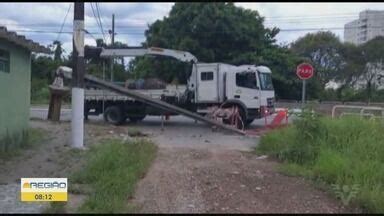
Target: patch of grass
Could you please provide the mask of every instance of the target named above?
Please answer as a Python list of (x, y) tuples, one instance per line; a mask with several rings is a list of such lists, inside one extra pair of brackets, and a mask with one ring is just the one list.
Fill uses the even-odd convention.
[(16, 134), (12, 134), (6, 133), (6, 134), (2, 140), (0, 140), (0, 159), (8, 159), (19, 154), (21, 149), (25, 149), (32, 148), (40, 144), (44, 139), (44, 137), (46, 133), (44, 130), (37, 128), (30, 128), (26, 130), (25, 130), (20, 133)]
[(43, 214), (53, 214), (62, 213), (66, 213), (65, 208), (66, 203), (64, 202), (51, 202), (48, 208), (44, 210)]
[(309, 179), (312, 175), (312, 171), (308, 169), (306, 169), (299, 165), (292, 163), (285, 163), (278, 166), (279, 173), (280, 172), (288, 176), (298, 176), (309, 177)]
[(128, 199), (133, 196), (135, 186), (138, 180), (144, 176), (152, 161), (154, 159), (157, 148), (152, 142), (142, 139), (129, 142), (123, 142), (120, 140), (113, 139), (104, 141), (97, 145), (92, 146), (86, 154), (86, 163), (84, 169), (80, 170), (72, 175), (70, 179), (72, 183), (82, 184), (86, 184), (90, 186), (91, 192), (79, 209), (79, 213), (119, 213), (132, 211), (135, 208), (128, 204)]
[(351, 201), (358, 204), (369, 212), (376, 213), (384, 213), (384, 132), (384, 123), (379, 121), (365, 120), (354, 117), (347, 117), (339, 119), (331, 119), (324, 117), (319, 117), (312, 114), (304, 113), (302, 117), (298, 121), (294, 122), (293, 126), (274, 131), (261, 138), (260, 144), (256, 150), (257, 153), (270, 155), (284, 162), (280, 169), (284, 174), (296, 175), (308, 177), (316, 181), (320, 181), (326, 183), (331, 189), (331, 185), (350, 186), (358, 185), (359, 191)]

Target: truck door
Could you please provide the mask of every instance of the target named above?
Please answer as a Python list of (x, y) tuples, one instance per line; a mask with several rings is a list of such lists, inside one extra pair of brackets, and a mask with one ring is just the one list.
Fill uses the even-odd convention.
[(260, 106), (260, 96), (259, 85), (257, 77), (257, 73), (253, 71), (243, 71), (241, 72), (237, 72), (235, 76), (235, 87), (233, 93), (233, 98), (242, 101), (247, 107), (247, 109), (252, 109), (259, 108)]
[(217, 65), (200, 65), (197, 69), (197, 91), (196, 89), (197, 95), (196, 93), (198, 103), (207, 102), (218, 102), (219, 98), (218, 91), (218, 69)]

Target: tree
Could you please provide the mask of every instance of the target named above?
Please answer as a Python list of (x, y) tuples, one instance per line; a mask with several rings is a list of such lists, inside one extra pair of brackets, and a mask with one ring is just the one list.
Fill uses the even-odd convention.
[[(219, 3), (175, 3), (170, 12), (169, 17), (154, 22), (145, 33), (146, 41), (142, 44), (147, 47), (154, 46), (172, 49), (188, 51), (195, 55), (202, 62), (223, 62), (233, 64), (256, 64), (263, 50), (270, 48), (275, 41), (275, 37), (279, 30), (277, 28), (269, 29), (263, 26), (263, 18), (259, 15), (257, 11), (237, 7), (232, 3)], [(169, 82), (176, 78), (182, 83), (185, 83), (189, 75), (184, 72), (190, 70), (189, 66), (172, 59), (166, 58), (161, 58), (161, 61), (147, 57), (140, 57), (131, 62), (129, 69), (137, 76), (149, 77), (151, 76), (160, 77)]]
[(272, 70), (272, 79), (275, 91), (276, 99), (291, 99), (296, 100), (300, 99), (301, 95), (301, 84), (300, 80), (296, 77), (296, 66), (300, 63), (301, 59), (290, 50), (289, 50), (287, 46), (283, 46), (281, 47), (277, 47), (264, 50), (259, 60), (259, 64), (266, 65)]
[(31, 73), (32, 78), (42, 79), (47, 81), (48, 83), (52, 77), (53, 71), (55, 71), (59, 65), (59, 63), (58, 62), (53, 60), (52, 57), (46, 56), (40, 56), (36, 57), (36, 55), (32, 55), (31, 62)]
[(343, 64), (343, 58), (341, 54), (342, 43), (337, 36), (333, 33), (329, 31), (325, 32), (321, 31), (316, 33), (309, 33), (295, 41), (291, 46), (291, 50), (298, 55), (307, 59), (314, 67), (316, 75), (314, 78), (318, 81), (324, 90), (326, 84), (327, 83), (339, 74)]
[(364, 71), (360, 78), (364, 79), (366, 82), (367, 99), (370, 100), (372, 96), (372, 91), (377, 89), (377, 84), (378, 84), (384, 81), (384, 61), (383, 63), (384, 57), (384, 37), (380, 36), (367, 42), (361, 46), (362, 52), (362, 58), (365, 64)]
[[(110, 69), (109, 65), (111, 64), (109, 60), (104, 58), (101, 58), (97, 56), (89, 56), (86, 58), (87, 66), (87, 73), (97, 76), (101, 78), (110, 79)], [(128, 75), (126, 72), (124, 58), (119, 58), (120, 62), (121, 63), (116, 63), (118, 62), (114, 61), (114, 72), (115, 80), (121, 81), (125, 81), (126, 78), (127, 80)], [(110, 47), (121, 48), (128, 47), (127, 44), (117, 41), (112, 45), (108, 45), (104, 43), (103, 39), (96, 39), (96, 45), (97, 47), (101, 47), (112, 48)]]
[(344, 98), (344, 94), (343, 91), (347, 91), (346, 94), (351, 94), (351, 90), (355, 85), (364, 70), (364, 65), (365, 65), (364, 61), (362, 57), (361, 47), (355, 45), (351, 43), (344, 43), (340, 51), (343, 58), (344, 63), (342, 64), (341, 69), (339, 73), (335, 75), (334, 80), (340, 83), (341, 85), (337, 90), (337, 97), (340, 99)]
[(54, 60), (57, 61), (61, 62), (62, 61), (62, 57), (61, 59), (63, 51), (61, 42), (56, 40), (53, 43), (54, 48), (55, 46), (54, 51)]
[(99, 38), (100, 39), (96, 39), (96, 46), (99, 47), (106, 47), (107, 46), (104, 42), (104, 40)]

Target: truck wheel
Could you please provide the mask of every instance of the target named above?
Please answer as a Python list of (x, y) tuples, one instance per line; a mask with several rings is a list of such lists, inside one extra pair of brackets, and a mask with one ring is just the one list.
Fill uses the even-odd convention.
[[(243, 123), (243, 125), (239, 120), (237, 125), (236, 127), (239, 129), (243, 129), (246, 126), (245, 113), (243, 109), (239, 106), (235, 104), (229, 104), (222, 107), (224, 108), (237, 107), (239, 111), (240, 116)], [(231, 124), (231, 123), (230, 119), (223, 119), (223, 123), (226, 124)]]
[(123, 113), (119, 107), (117, 106), (108, 106), (104, 112), (104, 120), (109, 123), (116, 125), (118, 125), (122, 124), (125, 120), (126, 119), (123, 114)]
[(128, 117), (130, 121), (135, 123), (139, 121), (141, 121), (147, 116), (143, 115), (145, 116), (132, 117)]

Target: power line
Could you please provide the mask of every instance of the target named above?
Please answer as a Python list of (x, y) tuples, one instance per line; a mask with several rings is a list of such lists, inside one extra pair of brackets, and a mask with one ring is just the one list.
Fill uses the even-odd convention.
[(66, 21), (67, 15), (68, 15), (72, 5), (70, 2), (68, 9), (64, 18), (64, 20), (61, 26), (60, 31), (58, 35), (56, 40), (58, 41), (60, 37), (62, 31), (65, 23)]
[[(37, 27), (50, 28), (54, 28), (58, 27), (56, 25), (38, 24), (34, 23), (36, 24), (0, 24), (1, 25), (6, 26), (10, 26), (23, 27), (27, 28), (31, 26)], [(301, 25), (308, 24), (324, 23), (324, 20), (299, 20), (295, 21), (291, 20), (286, 22), (288, 24), (292, 24), (292, 22), (297, 22), (301, 24)], [(146, 29), (149, 27), (146, 25), (139, 26), (137, 25), (115, 25), (116, 28), (125, 29)], [(88, 28), (100, 28), (101, 30), (101, 27), (99, 23), (99, 20), (97, 20), (97, 25), (99, 26), (94, 26), (90, 25), (86, 27)], [(269, 25), (279, 23), (285, 23), (283, 22), (268, 22), (266, 21), (262, 24)], [(68, 25), (64, 25), (63, 28), (72, 28), (72, 26)], [(373, 20), (383, 20), (381, 19), (370, 19)], [(107, 31), (104, 31), (104, 28), (103, 31), (103, 32), (107, 33)]]
[[(329, 16), (330, 15), (337, 15), (335, 14), (330, 14), (322, 16), (318, 15), (302, 16), (285, 16), (277, 17), (279, 16), (273, 17), (263, 17), (265, 20), (265, 22), (270, 22), (267, 20), (274, 19), (281, 19), (283, 20), (278, 20), (275, 22), (286, 20), (301, 20), (305, 18), (306, 20), (311, 19), (321, 19), (328, 18), (332, 19), (337, 18), (343, 18), (356, 17), (358, 14), (353, 13), (356, 15), (352, 16), (341, 16), (343, 14), (338, 14), (339, 16)], [(25, 23), (23, 25), (42, 25), (46, 26), (53, 25), (57, 25), (53, 23)], [(100, 17), (100, 10), (97, 3), (95, 3), (96, 5), (96, 9), (93, 10), (96, 10), (98, 13), (98, 17)], [(137, 27), (146, 27), (146, 24), (141, 24)], [(96, 17), (96, 12), (92, 11), (94, 12), (95, 19)], [(19, 25), (17, 24), (6, 24), (9, 25)], [(143, 22), (147, 22), (146, 20), (142, 20)], [(92, 9), (93, 9), (93, 5), (91, 4)], [(120, 25), (122, 26), (124, 26), (125, 25)], [(118, 26), (120, 26), (119, 25), (115, 25)]]
[[(320, 27), (316, 28), (294, 28), (280, 29), (280, 32), (289, 31), (303, 31), (322, 30), (336, 30), (353, 29), (357, 29), (360, 27), (346, 27), (348, 28), (340, 27)], [(42, 33), (60, 33), (57, 31), (37, 30), (30, 30), (20, 29), (18, 30), (12, 30), (15, 31), (23, 32)], [(143, 35), (144, 33), (145, 32), (128, 31), (118, 33), (121, 34), (138, 34)], [(228, 31), (206, 31), (206, 33), (213, 33), (211, 32), (218, 33), (228, 33)], [(72, 31), (68, 31), (64, 32), (64, 30), (62, 33), (70, 34), (74, 33)], [(92, 32), (88, 32), (94, 35), (99, 35), (102, 33)], [(379, 29), (383, 29), (383, 27), (370, 27), (368, 28)]]
[[(100, 11), (98, 2), (95, 3), (95, 4), (98, 17), (100, 25), (101, 25), (102, 33), (103, 31), (103, 36), (104, 38), (104, 33), (103, 24), (102, 26), (103, 21), (100, 15), (101, 13)], [(109, 36), (107, 33), (107, 37)], [(104, 42), (107, 43), (107, 41)]]
[[(351, 16), (346, 16), (344, 15), (353, 14), (355, 18), (357, 15), (356, 13), (345, 13), (343, 14), (333, 14), (321, 15), (299, 16), (288, 16), (280, 17), (276, 16), (274, 17), (264, 17), (264, 21), (263, 24), (271, 25), (272, 24), (276, 24), (298, 22), (301, 24), (308, 24), (319, 23), (324, 22), (324, 19), (332, 19), (332, 21), (344, 21), (344, 19), (346, 23)], [(1, 24), (8, 26), (41, 26), (45, 28), (56, 27), (56, 25), (51, 23), (40, 23), (42, 24), (34, 23), (26, 23), (24, 24)], [(103, 33), (107, 31), (104, 31), (102, 21), (100, 15), (100, 9), (97, 3), (96, 4), (97, 17), (94, 9), (92, 3), (91, 4), (92, 11), (97, 23), (97, 24)], [(147, 24), (126, 25), (122, 24), (121, 25), (117, 24), (115, 28), (135, 28), (139, 29), (148, 27)], [(380, 19), (370, 19), (373, 20), (382, 20)], [(67, 26), (63, 25), (68, 28), (72, 26)], [(105, 41), (105, 34), (104, 36), (103, 35)]]
[(341, 16), (346, 17), (354, 17), (359, 15), (359, 13), (341, 13), (337, 14), (327, 14), (309, 15), (305, 16), (301, 15), (297, 16), (282, 16), (266, 17), (263, 18), (267, 19), (278, 19), (295, 18), (308, 18), (310, 17), (315, 18), (332, 17), (337, 17)]
[(88, 31), (84, 29), (84, 32), (89, 35), (96, 41), (98, 40), (94, 37), (93, 33), (91, 33)]
[(91, 2), (90, 4), (92, 11), (93, 14), (97, 24), (98, 24), (99, 27), (101, 31), (104, 41), (106, 41), (106, 38), (105, 38), (101, 24), (100, 24), (95, 12), (93, 6)]

